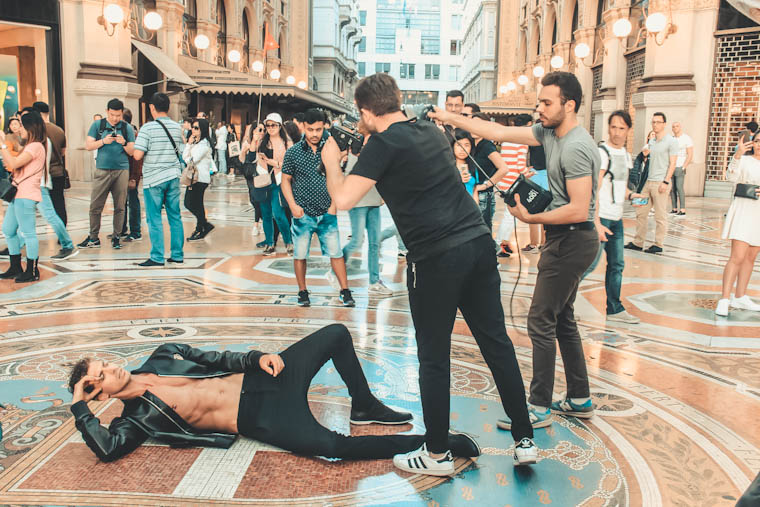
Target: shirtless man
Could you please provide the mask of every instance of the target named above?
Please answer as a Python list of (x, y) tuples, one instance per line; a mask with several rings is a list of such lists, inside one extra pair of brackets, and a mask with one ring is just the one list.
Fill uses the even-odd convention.
[[(93, 359), (83, 359), (74, 365), (68, 386), (73, 395), (71, 410), (86, 444), (102, 461), (113, 461), (133, 451), (149, 437), (177, 446), (207, 446), (229, 448), (238, 434), (300, 454), (349, 459), (366, 458), (386, 458), (418, 448), (424, 440), (423, 435), (345, 436), (329, 430), (318, 423), (309, 409), (307, 395), (311, 379), (330, 358), (348, 388), (352, 401), (350, 420), (352, 424), (405, 424), (412, 420), (412, 414), (392, 410), (372, 395), (355, 352), (350, 333), (344, 325), (334, 324), (315, 332), (289, 347), (280, 354), (266, 354), (253, 350), (249, 352), (209, 352), (181, 344), (162, 344), (139, 369), (129, 372), (116, 365)], [(116, 397), (124, 402), (123, 412), (105, 429), (86, 404), (93, 399), (102, 401)], [(450, 433), (449, 442), (453, 454), (465, 457), (477, 457), (481, 451), (469, 435)]]

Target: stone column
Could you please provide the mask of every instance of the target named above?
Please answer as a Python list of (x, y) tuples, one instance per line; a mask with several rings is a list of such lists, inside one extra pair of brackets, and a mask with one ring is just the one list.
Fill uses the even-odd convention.
[(607, 10), (603, 15), (606, 27), (604, 38), (604, 51), (602, 77), (602, 86), (592, 108), (594, 112), (596, 122), (595, 127), (595, 136), (597, 141), (606, 139), (608, 132), (607, 119), (612, 112), (622, 107), (624, 100), (626, 72), (626, 63), (624, 55), (624, 41), (615, 36), (612, 30), (614, 23), (620, 19), (627, 19), (629, 15), (629, 6)]
[(202, 34), (207, 36), (209, 40), (209, 47), (204, 50), (197, 49), (198, 60), (199, 59), (208, 63), (216, 64), (217, 44), (216, 39), (219, 29), (219, 25), (203, 20), (197, 20), (197, 36)]

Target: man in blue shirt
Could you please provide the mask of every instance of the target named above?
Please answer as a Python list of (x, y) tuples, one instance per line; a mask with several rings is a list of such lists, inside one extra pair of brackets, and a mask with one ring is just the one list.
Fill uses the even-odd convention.
[(144, 267), (163, 266), (165, 253), (163, 227), (161, 211), (165, 207), (171, 237), (171, 252), (167, 262), (183, 263), (183, 252), (184, 234), (180, 208), (180, 189), (179, 180), (183, 166), (180, 155), (183, 150), (182, 131), (181, 125), (169, 118), (168, 112), (170, 104), (169, 98), (166, 94), (158, 92), (151, 97), (149, 107), (150, 113), (154, 120), (143, 125), (140, 130), (135, 144), (134, 159), (138, 161), (144, 159), (142, 172), (144, 199), (151, 246), (150, 258), (137, 265)]
[(88, 151), (97, 150), (96, 167), (93, 177), (89, 215), (90, 228), (88, 237), (77, 246), (81, 248), (100, 248), (99, 234), (102, 212), (109, 193), (112, 195), (114, 208), (112, 246), (116, 249), (120, 248), (119, 234), (123, 228), (129, 175), (129, 161), (128, 156), (133, 154), (135, 138), (132, 127), (122, 120), (124, 106), (121, 100), (115, 98), (108, 101), (106, 118), (94, 121), (89, 130), (85, 146)]

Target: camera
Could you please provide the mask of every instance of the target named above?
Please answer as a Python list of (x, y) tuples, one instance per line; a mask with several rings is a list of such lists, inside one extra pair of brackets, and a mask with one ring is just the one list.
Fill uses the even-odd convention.
[(401, 108), (404, 114), (410, 119), (424, 120), (429, 121), (433, 121), (428, 117), (428, 113), (434, 112), (434, 106), (430, 104), (403, 104)]
[(546, 209), (553, 199), (551, 192), (545, 189), (536, 183), (527, 178), (521, 173), (516, 180), (507, 191), (503, 193), (504, 202), (510, 206), (516, 206), (515, 194), (519, 195), (521, 203), (531, 215), (542, 212)]
[(364, 140), (364, 136), (359, 133), (355, 122), (347, 121), (343, 121), (341, 125), (333, 125), (329, 130), (331, 135), (336, 142), (341, 152), (351, 149), (350, 150), (353, 155), (358, 155), (363, 146)]

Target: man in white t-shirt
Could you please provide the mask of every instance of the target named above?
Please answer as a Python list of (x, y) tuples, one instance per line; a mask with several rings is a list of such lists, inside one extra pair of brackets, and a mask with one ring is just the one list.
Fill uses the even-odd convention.
[[(681, 122), (677, 121), (672, 124), (673, 135), (678, 143), (678, 152), (676, 166), (672, 179), (673, 184), (671, 192), (672, 206), (671, 214), (675, 214), (681, 216), (685, 215), (685, 202), (684, 183), (687, 166), (691, 163), (693, 156), (693, 142), (689, 135), (683, 132)], [(678, 206), (680, 199), (680, 210)]]
[(216, 136), (216, 144), (215, 148), (217, 152), (217, 163), (219, 174), (227, 174), (227, 161), (226, 157), (227, 153), (227, 128), (224, 122), (219, 122), (218, 127), (215, 132)]
[(596, 227), (601, 245), (596, 259), (587, 270), (583, 278), (593, 271), (600, 259), (602, 251), (606, 251), (607, 263), (605, 279), (606, 298), (606, 314), (608, 320), (632, 324), (638, 324), (640, 319), (628, 313), (623, 306), (620, 299), (624, 261), (624, 235), (623, 214), (625, 201), (640, 195), (631, 193), (628, 187), (629, 172), (633, 165), (631, 156), (625, 148), (625, 144), (632, 122), (629, 114), (621, 109), (612, 113), (608, 119), (609, 131), (609, 141), (600, 144), (599, 149), (601, 160), (601, 166), (598, 187), (598, 211), (595, 219)]

